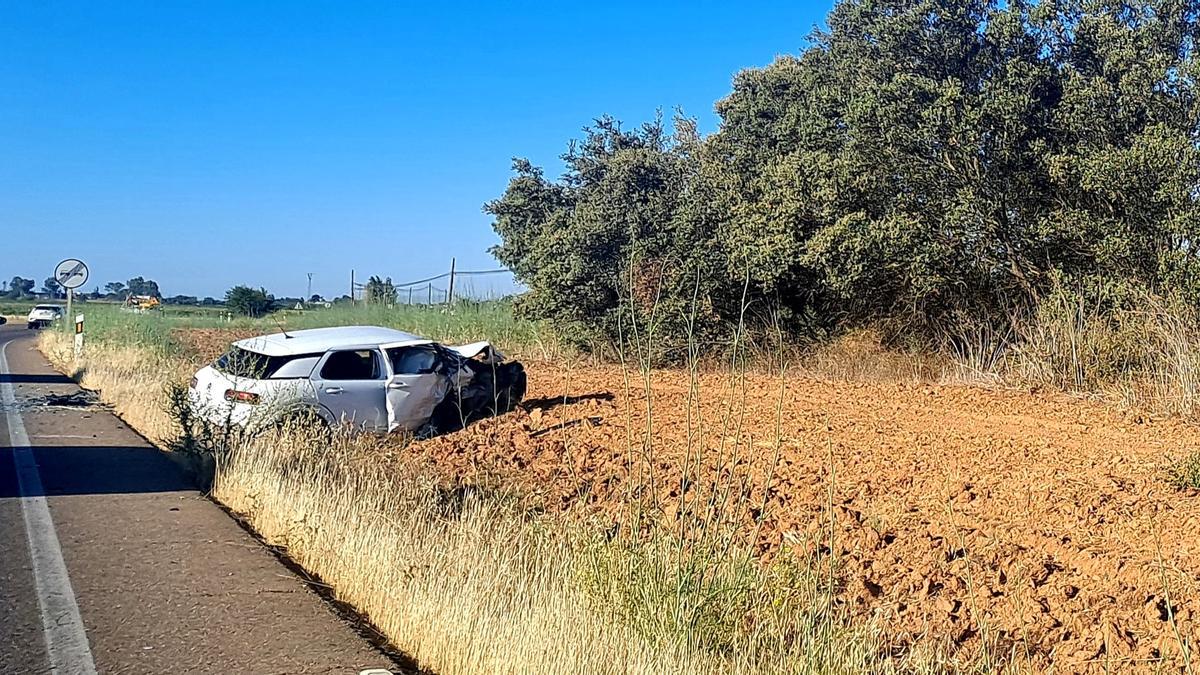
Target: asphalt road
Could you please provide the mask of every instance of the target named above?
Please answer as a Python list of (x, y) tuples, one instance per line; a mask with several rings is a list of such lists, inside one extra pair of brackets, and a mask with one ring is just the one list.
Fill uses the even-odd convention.
[(177, 466), (104, 408), (62, 404), (47, 397), (77, 394), (80, 388), (53, 370), (33, 346), (32, 331), (11, 324), (0, 331), (0, 674), (61, 673), (65, 675), (96, 673), (356, 673), (372, 669), (398, 670), (397, 664), (366, 641), (323, 600), (218, 507), (189, 486)]

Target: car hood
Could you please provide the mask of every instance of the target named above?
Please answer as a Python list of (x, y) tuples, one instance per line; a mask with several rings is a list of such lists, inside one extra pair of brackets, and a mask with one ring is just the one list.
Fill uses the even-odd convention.
[(499, 364), (505, 360), (505, 356), (493, 347), (490, 342), (485, 341), (482, 341), (459, 346), (450, 346), (449, 348), (468, 359), (477, 359), (490, 365)]

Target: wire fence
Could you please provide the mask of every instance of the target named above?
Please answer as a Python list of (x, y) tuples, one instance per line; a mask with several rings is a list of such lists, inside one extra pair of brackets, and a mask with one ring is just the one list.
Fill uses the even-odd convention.
[[(489, 292), (486, 297), (480, 297), (471, 284), (471, 279), (512, 272), (506, 268), (482, 270), (458, 270), (452, 258), (450, 270), (444, 273), (412, 281), (397, 283), (373, 277), (365, 283), (357, 281), (353, 269), (351, 273), (351, 298), (356, 302), (376, 302), (415, 305), (451, 304), (463, 299), (491, 299), (497, 296)], [(442, 285), (434, 284), (442, 281)]]

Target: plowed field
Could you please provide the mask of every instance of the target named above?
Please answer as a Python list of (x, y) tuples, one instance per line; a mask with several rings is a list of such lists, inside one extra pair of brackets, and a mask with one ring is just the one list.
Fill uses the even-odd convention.
[(1199, 428), (1180, 421), (1137, 416), (1061, 394), (958, 386), (831, 382), (795, 376), (702, 374), (693, 382), (686, 372), (657, 371), (648, 380), (615, 367), (573, 368), (531, 363), (528, 409), (473, 425), (464, 431), (410, 445), (402, 452), (463, 480), (501, 480), (553, 509), (584, 509), (619, 520), (631, 496), (657, 505), (668, 520), (730, 517), (748, 531), (761, 521), (762, 552), (768, 556), (785, 547), (815, 550), (832, 542), (844, 579), (842, 599), (855, 614), (878, 619), (897, 649), (925, 639), (974, 650), (984, 639), (1003, 655), (1013, 649), (1041, 668), (1055, 663), (1059, 671), (1154, 669), (1161, 655), (1178, 664), (1179, 641), (1196, 646), (1200, 569), (1200, 495), (1170, 486), (1166, 467), (1200, 446)]
[[(844, 574), (844, 600), (860, 615), (878, 617), (897, 648), (923, 638), (976, 647), (984, 637), (1002, 654), (1014, 648), (1040, 665), (1125, 669), (1180, 652), (1171, 617), (1187, 644), (1196, 644), (1197, 581), (1200, 577), (1200, 495), (1175, 490), (1165, 478), (1169, 462), (1198, 446), (1196, 426), (1132, 416), (1066, 396), (968, 387), (833, 383), (812, 379), (747, 376), (742, 384), (720, 375), (702, 375), (692, 396), (687, 373), (655, 372), (649, 385), (616, 369), (561, 370), (534, 366), (531, 373), (531, 411), (484, 422), (459, 433), (415, 444), (410, 451), (462, 476), (485, 470), (541, 495), (549, 506), (576, 505), (618, 515), (633, 486), (656, 493), (667, 518), (681, 518), (679, 494), (694, 491), (703, 503), (714, 485), (736, 485), (723, 513), (736, 513), (750, 529), (753, 515), (762, 515), (763, 548), (818, 547), (832, 539)], [(698, 454), (705, 471), (685, 470)]]

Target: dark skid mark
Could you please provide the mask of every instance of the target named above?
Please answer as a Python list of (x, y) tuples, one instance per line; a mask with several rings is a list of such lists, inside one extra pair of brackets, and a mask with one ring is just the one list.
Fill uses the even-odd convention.
[(99, 405), (99, 400), (95, 392), (87, 390), (81, 390), (70, 394), (47, 394), (43, 396), (31, 398), (29, 402), (29, 407), (36, 407), (40, 406), (47, 407), (72, 408), (89, 408)]

